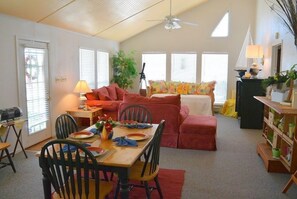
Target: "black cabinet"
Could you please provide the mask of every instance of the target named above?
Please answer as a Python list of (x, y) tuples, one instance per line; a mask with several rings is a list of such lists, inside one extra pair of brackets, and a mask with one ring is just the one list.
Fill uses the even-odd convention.
[(241, 79), (237, 81), (236, 86), (236, 110), (238, 114), (238, 117), (240, 121), (240, 128), (253, 129), (262, 129), (263, 123), (263, 104), (254, 98), (254, 96), (264, 96), (265, 94), (264, 90), (261, 84), (262, 84), (262, 79)]

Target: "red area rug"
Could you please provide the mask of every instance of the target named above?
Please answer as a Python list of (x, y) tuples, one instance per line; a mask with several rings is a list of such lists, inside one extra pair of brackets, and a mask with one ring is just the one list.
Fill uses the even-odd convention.
[[(185, 170), (164, 169), (160, 169), (159, 174), (159, 182), (162, 190), (163, 196), (164, 199), (181, 199), (182, 189), (184, 182), (184, 178)], [(134, 199), (144, 199), (146, 198), (145, 189), (143, 188), (134, 187), (130, 192), (129, 194), (129, 198)], [(160, 198), (157, 190), (154, 190), (151, 194), (151, 199), (156, 199)], [(154, 182), (151, 183), (154, 185)], [(113, 196), (113, 194), (109, 196)]]

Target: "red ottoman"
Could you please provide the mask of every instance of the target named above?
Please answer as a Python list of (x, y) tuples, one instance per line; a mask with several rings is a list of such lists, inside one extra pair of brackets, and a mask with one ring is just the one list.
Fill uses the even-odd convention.
[(216, 150), (216, 138), (217, 120), (215, 116), (197, 115), (189, 115), (180, 126), (180, 131), (178, 144), (178, 148), (189, 149), (210, 150)]

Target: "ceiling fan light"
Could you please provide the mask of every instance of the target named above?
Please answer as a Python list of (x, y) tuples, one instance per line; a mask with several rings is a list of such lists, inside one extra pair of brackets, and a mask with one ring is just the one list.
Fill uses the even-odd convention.
[(177, 22), (173, 21), (172, 23), (173, 29), (178, 29), (182, 27), (177, 23)]
[(166, 23), (165, 26), (164, 26), (166, 30), (168, 30), (172, 29), (172, 25), (170, 23)]

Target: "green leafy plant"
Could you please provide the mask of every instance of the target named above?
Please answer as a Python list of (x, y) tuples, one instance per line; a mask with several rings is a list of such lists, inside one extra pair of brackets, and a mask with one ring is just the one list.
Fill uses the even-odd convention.
[(137, 75), (136, 67), (136, 63), (134, 57), (133, 58), (134, 53), (132, 52), (131, 52), (127, 54), (123, 51), (121, 49), (117, 54), (113, 55), (112, 60), (112, 65), (114, 74), (113, 75), (113, 79), (110, 81), (116, 83), (122, 88), (125, 89), (129, 88), (133, 88), (133, 80)]

